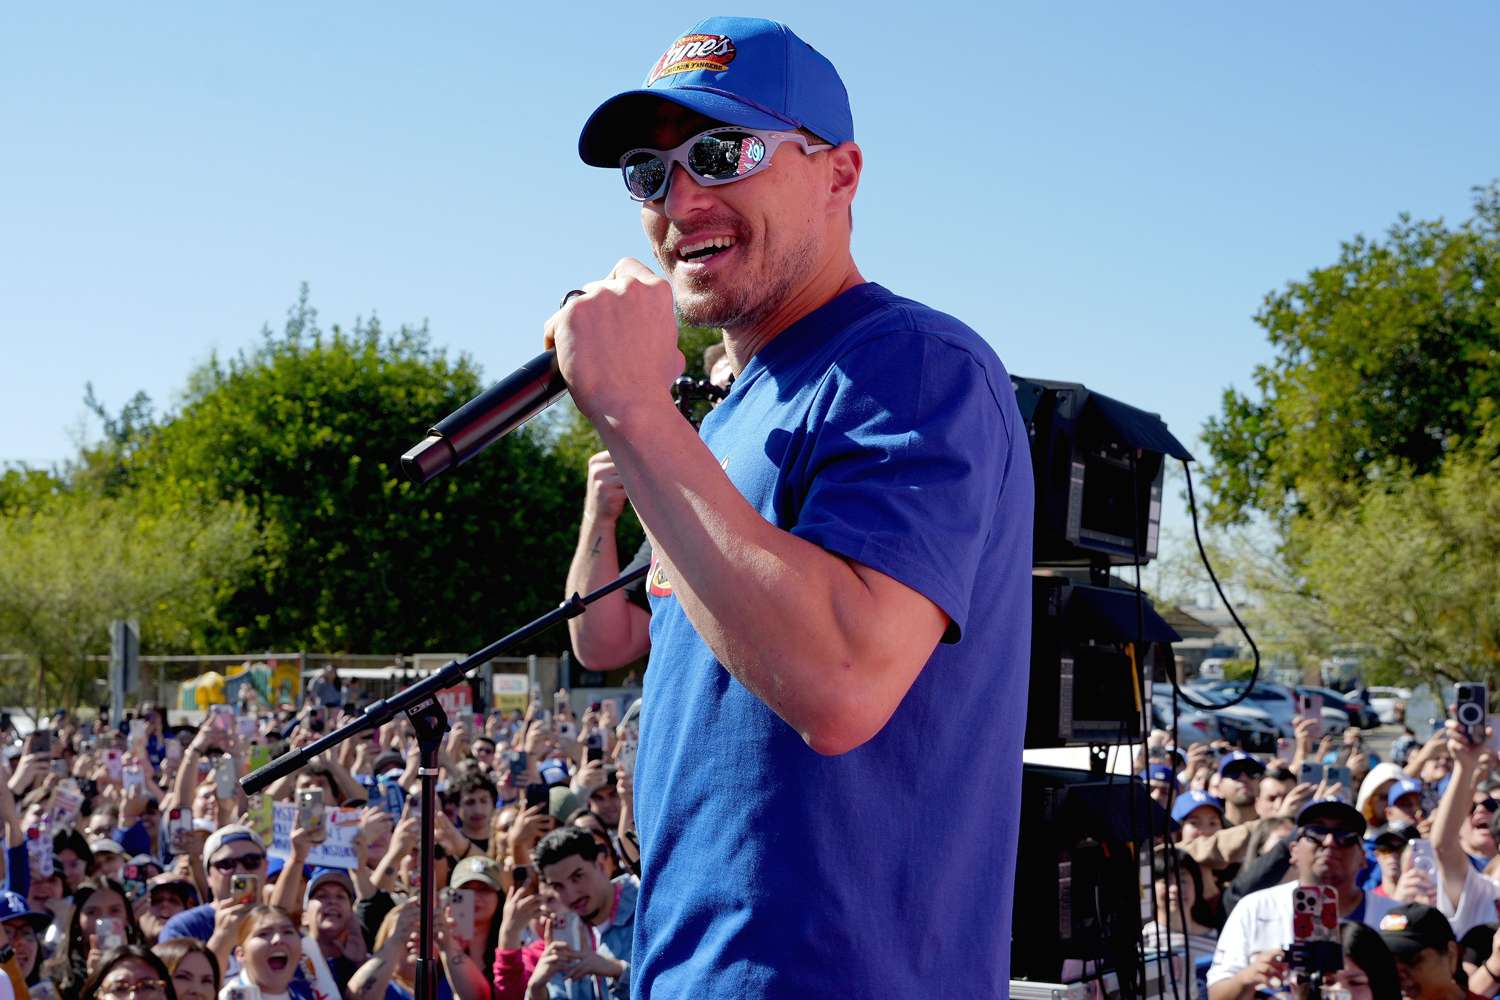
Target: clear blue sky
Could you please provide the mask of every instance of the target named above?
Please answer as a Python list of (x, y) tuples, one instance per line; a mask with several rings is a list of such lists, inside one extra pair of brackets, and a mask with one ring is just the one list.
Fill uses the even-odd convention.
[(856, 207), (855, 257), (867, 277), (960, 316), (992, 342), (1013, 373), (1077, 381), (1161, 414), (1190, 447), (1227, 384), (1243, 386), (1268, 349), (1251, 318), (1265, 292), (1335, 259), (1341, 239), (1382, 231), (1399, 214), (1466, 218), (1471, 188), (1500, 175), (1494, 48), (1500, 17), (1496, 4), (923, 4), (883, 3), (771, 5), (755, 10), (619, 3), (9, 5), (0, 28), (0, 461), (55, 462), (72, 453), (86, 380), (115, 408), (140, 388), (168, 406), (197, 362), (253, 343), (263, 323), (279, 324), (304, 279), (325, 326), (376, 313), (387, 325), (428, 320), (437, 344), (472, 355), (492, 379), (538, 351), (541, 325), (564, 290), (604, 274), (621, 255), (647, 256), (635, 209), (614, 173), (583, 167), (574, 153), (579, 125), (601, 99), (637, 82), (674, 37), (704, 13), (753, 13), (783, 19), (837, 64), (848, 86), (867, 166)]

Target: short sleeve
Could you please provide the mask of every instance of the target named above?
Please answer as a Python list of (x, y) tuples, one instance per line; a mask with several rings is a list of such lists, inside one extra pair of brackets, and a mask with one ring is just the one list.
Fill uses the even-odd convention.
[(940, 335), (904, 330), (866, 338), (837, 360), (819, 389), (796, 458), (799, 473), (791, 481), (804, 484), (804, 495), (797, 497), (793, 534), (887, 575), (924, 595), (946, 613), (951, 623), (943, 641), (956, 643), (967, 619), (974, 578), (994, 524), (1010, 456), (1013, 431), (1000, 399), (1009, 401), (1011, 389), (998, 360), (984, 358), (962, 345)]
[(1209, 986), (1232, 977), (1248, 966), (1250, 957), (1246, 929), (1246, 922), (1253, 918), (1250, 907), (1242, 901), (1230, 913), (1217, 943), (1210, 968), (1207, 974), (1207, 982)]

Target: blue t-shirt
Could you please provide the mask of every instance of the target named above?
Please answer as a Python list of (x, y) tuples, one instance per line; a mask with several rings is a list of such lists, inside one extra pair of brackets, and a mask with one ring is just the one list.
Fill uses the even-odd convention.
[(644, 857), (632, 962), (632, 995), (637, 998), (1000, 997), (1007, 995), (1011, 909), (1029, 659), (1033, 484), (1027, 440), (1007, 374), (992, 349), (961, 322), (867, 283), (850, 290), (782, 332), (751, 359), (726, 400), (703, 421), (703, 438), (741, 493), (768, 520), (792, 534), (899, 580), (939, 605), (953, 623), (891, 719), (875, 737), (846, 755), (823, 757), (721, 666), (692, 627), (657, 565), (647, 579), (652, 606), (650, 667), (646, 674), (634, 802)]
[(206, 943), (212, 936), (215, 923), (215, 910), (212, 903), (206, 903), (183, 911), (170, 918), (163, 927), (158, 938), (159, 942), (165, 942), (177, 938), (190, 938)]

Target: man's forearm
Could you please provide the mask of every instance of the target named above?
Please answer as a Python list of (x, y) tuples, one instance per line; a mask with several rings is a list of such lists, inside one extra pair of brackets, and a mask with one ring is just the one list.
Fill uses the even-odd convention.
[(886, 721), (937, 644), (946, 623), (940, 611), (929, 605), (932, 621), (885, 614), (873, 588), (891, 586), (889, 581), (770, 524), (741, 496), (709, 449), (663, 394), (659, 401), (645, 401), (599, 427), (636, 509), (651, 536), (658, 559), (667, 562), (675, 595), (699, 634), (731, 673), (817, 749), (833, 746), (836, 753), (869, 738)]
[(1470, 762), (1458, 757), (1448, 786), (1445, 790), (1434, 813), (1431, 834), (1446, 897), (1457, 907), (1471, 866), (1460, 842), (1460, 829), (1467, 816), (1468, 805), (1471, 801), (1477, 778), (1476, 770)]
[(1253, 983), (1245, 982), (1244, 971), (1232, 977), (1212, 984), (1208, 988), (1208, 1000), (1246, 1000), (1253, 995), (1254, 989)]
[[(591, 604), (587, 614), (569, 619), (568, 626), (572, 645), (583, 663), (595, 670), (609, 670), (633, 659), (641, 640), (631, 616), (632, 607), (623, 592), (617, 590)], [(616, 536), (617, 521), (586, 513), (580, 525), (579, 537), (566, 579), (567, 596), (589, 593), (617, 577), (621, 569)]]

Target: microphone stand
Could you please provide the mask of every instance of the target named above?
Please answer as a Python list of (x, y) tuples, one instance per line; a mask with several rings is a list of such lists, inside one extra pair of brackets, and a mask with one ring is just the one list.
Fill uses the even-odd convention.
[(449, 728), (447, 715), (435, 694), (460, 682), (471, 671), (507, 649), (554, 626), (583, 614), (589, 604), (645, 576), (650, 565), (627, 571), (609, 583), (582, 597), (575, 593), (555, 609), (461, 660), (451, 660), (437, 671), (389, 697), (370, 704), (360, 716), (300, 749), (292, 750), (240, 779), (240, 787), (249, 796), (308, 764), (312, 758), (361, 733), (387, 722), (398, 713), (404, 713), (415, 728), (419, 745), (421, 790), (419, 951), (417, 961), (416, 1000), (437, 1000), (437, 966), (433, 958), (435, 887), (433, 883), (435, 836), (435, 799), (439, 748)]

